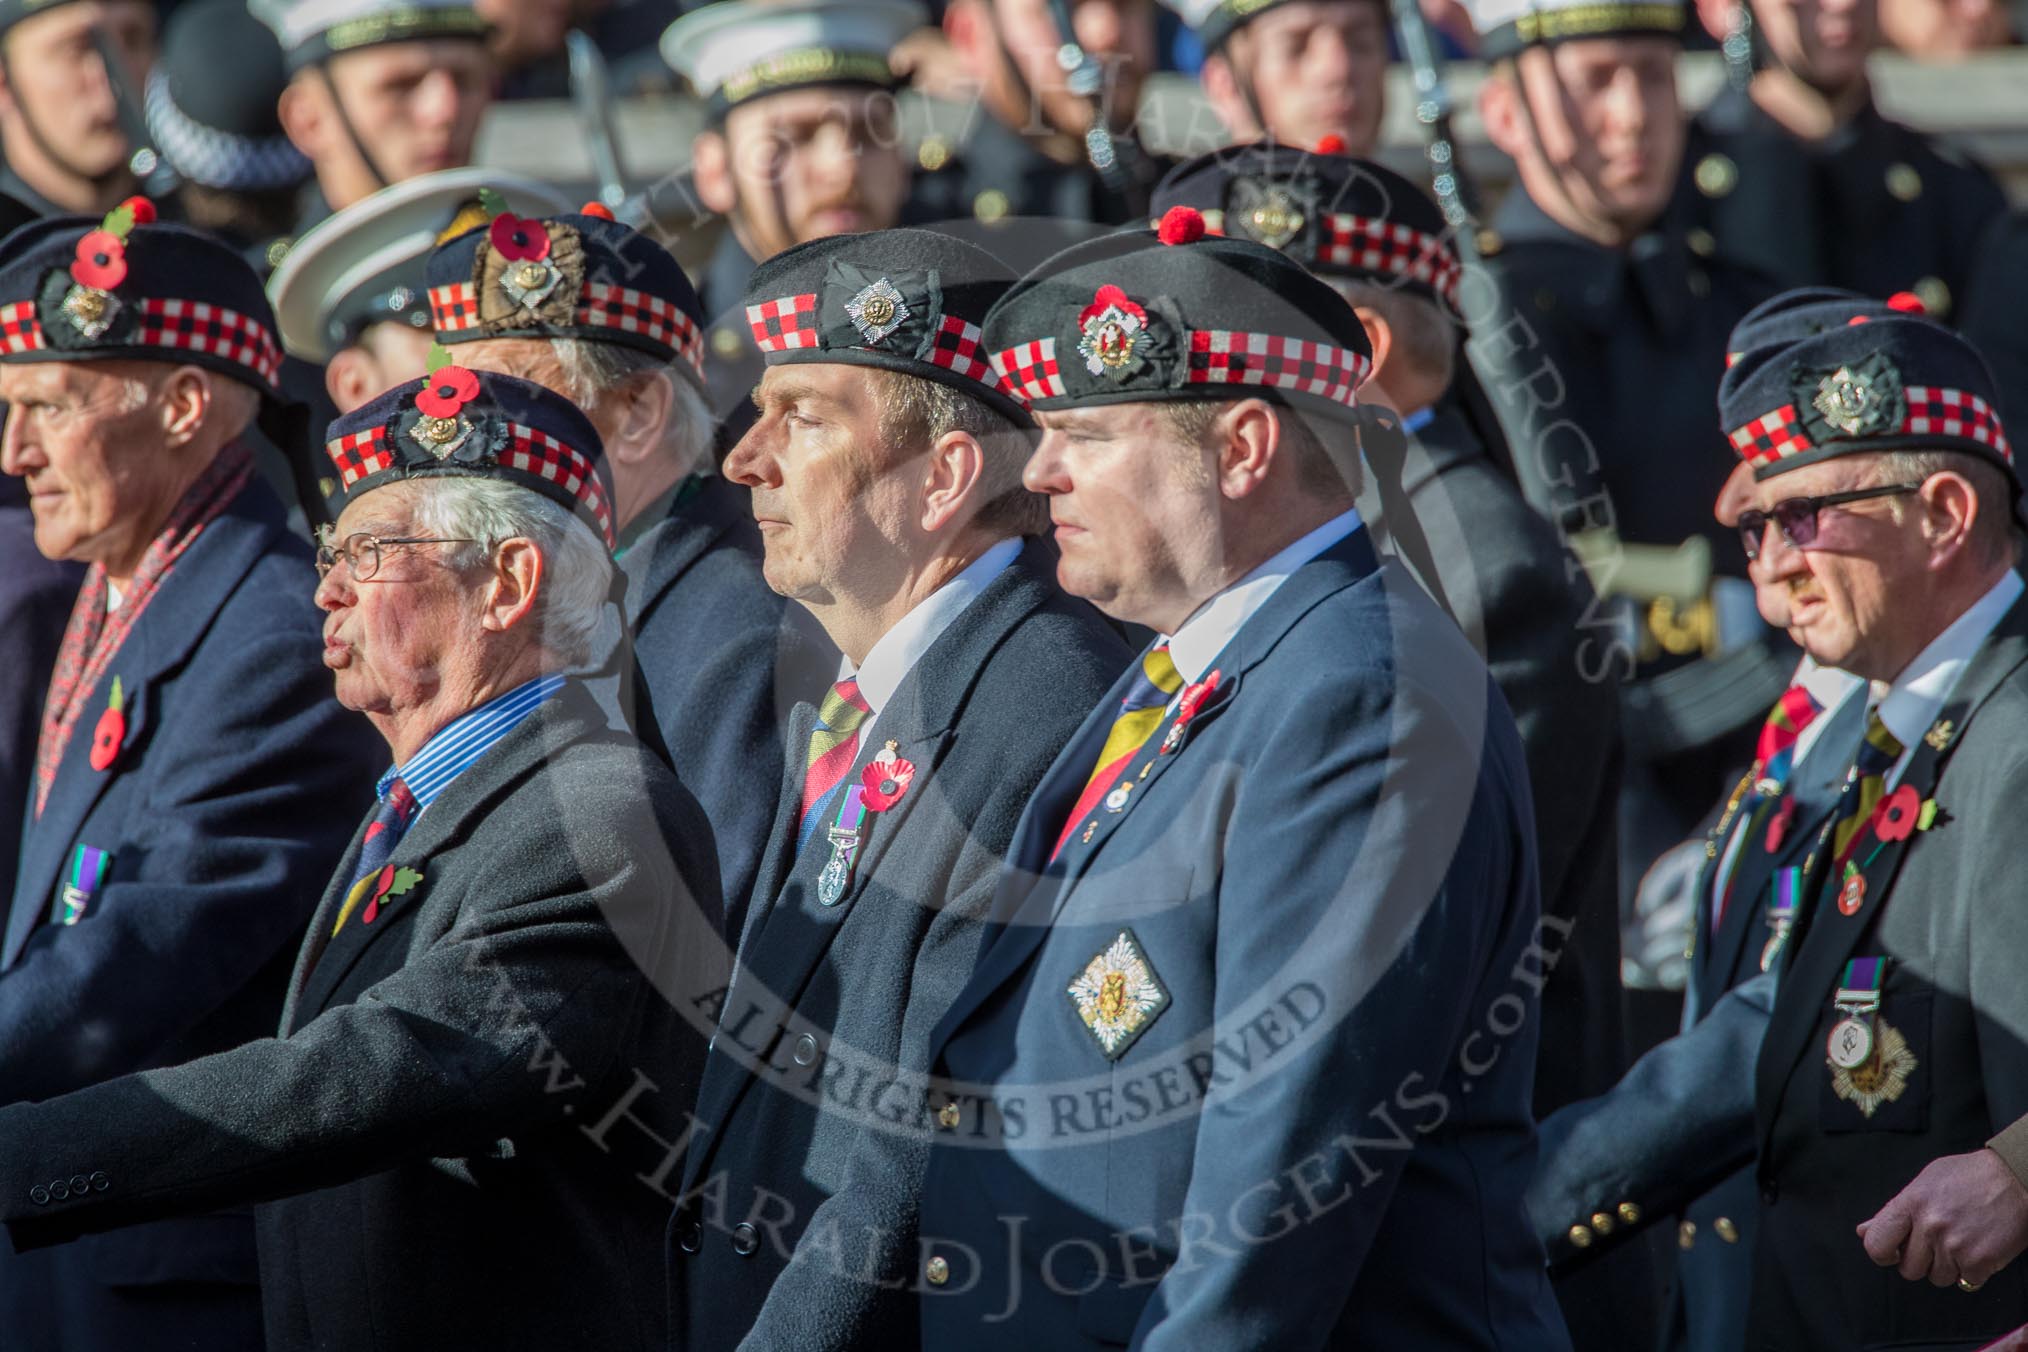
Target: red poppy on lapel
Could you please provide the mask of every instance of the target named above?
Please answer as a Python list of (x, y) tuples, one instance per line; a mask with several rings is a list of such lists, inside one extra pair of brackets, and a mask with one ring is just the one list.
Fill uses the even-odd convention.
[(1908, 839), (1917, 828), (1917, 818), (1921, 808), (1921, 796), (1912, 786), (1903, 784), (1882, 800), (1876, 809), (1872, 825), (1877, 839), (1883, 842), (1894, 842)]
[(1215, 669), (1203, 679), (1185, 687), (1179, 699), (1177, 716), (1165, 737), (1160, 750), (1161, 755), (1172, 753), (1181, 745), (1189, 725), (1219, 687), (1221, 672)]
[(889, 809), (904, 796), (912, 781), (916, 767), (909, 761), (884, 751), (865, 767), (861, 775), (863, 805), (867, 810), (877, 812)]
[(89, 764), (94, 771), (103, 772), (110, 768), (117, 757), (125, 736), (126, 724), (123, 709), (124, 701), (120, 677), (114, 676), (107, 706), (96, 724), (89, 753)]

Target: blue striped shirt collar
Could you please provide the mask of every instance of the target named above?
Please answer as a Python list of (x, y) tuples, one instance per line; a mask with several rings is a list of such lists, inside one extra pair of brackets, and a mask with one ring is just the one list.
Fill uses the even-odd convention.
[(462, 715), (438, 730), (406, 764), (389, 770), (377, 783), (376, 794), (384, 800), (395, 778), (403, 779), (418, 804), (418, 812), (429, 805), (449, 784), (565, 685), (567, 677), (560, 673), (535, 678)]

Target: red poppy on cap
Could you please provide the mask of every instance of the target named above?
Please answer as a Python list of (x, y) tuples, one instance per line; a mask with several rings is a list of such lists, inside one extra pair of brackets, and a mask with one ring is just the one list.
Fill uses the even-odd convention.
[(456, 365), (445, 365), (428, 376), (426, 387), (416, 395), (416, 406), (426, 416), (437, 418), (454, 418), (480, 391), (478, 379), (471, 371)]
[(547, 258), (551, 250), (551, 241), (544, 227), (539, 220), (526, 219), (503, 213), (492, 221), (490, 228), (490, 242), (495, 252), (508, 261), (540, 261)]
[(78, 242), (74, 261), (69, 270), (74, 280), (84, 286), (104, 291), (118, 287), (126, 279), (128, 268), (124, 253), (124, 242), (117, 236), (104, 230), (95, 229), (86, 233)]

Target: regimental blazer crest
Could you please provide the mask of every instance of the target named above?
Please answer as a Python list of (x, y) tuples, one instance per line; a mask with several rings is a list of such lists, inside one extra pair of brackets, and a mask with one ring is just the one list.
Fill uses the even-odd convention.
[(1123, 930), (1105, 950), (1094, 957), (1066, 990), (1079, 1018), (1107, 1060), (1117, 1060), (1169, 1005), (1171, 999), (1131, 930)]
[(1832, 1088), (1839, 1098), (1852, 1102), (1863, 1116), (1870, 1119), (1881, 1106), (1896, 1101), (1906, 1091), (1911, 1076), (1917, 1068), (1917, 1059), (1903, 1035), (1884, 1021), (1876, 1019), (1873, 1056), (1847, 1070), (1828, 1057), (1826, 1063), (1832, 1073)]

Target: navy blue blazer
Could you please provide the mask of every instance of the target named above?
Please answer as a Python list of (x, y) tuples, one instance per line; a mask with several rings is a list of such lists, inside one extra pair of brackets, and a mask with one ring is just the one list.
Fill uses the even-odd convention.
[(6, 634), (10, 657), (0, 676), (0, 892), (10, 887), (17, 863), (21, 824), (31, 799), (33, 766), (46, 689), (83, 571), (80, 565), (43, 559), (32, 541), (33, 523), (21, 479), (0, 474), (0, 634)]
[(1543, 974), (1533, 819), (1520, 740), (1482, 661), (1405, 573), (1379, 564), (1363, 529), (1297, 569), (1213, 663), (1221, 679), (1180, 735), (1173, 712), (1126, 768), (1121, 784), (1052, 863), (1049, 852), (1118, 711), (1123, 679), (1073, 737), (1025, 811), (995, 897), (998, 930), (931, 1044), (945, 1087), (921, 1210), (923, 1347), (1565, 1349), (1569, 1345), (1521, 1199), (1536, 1150), (1530, 1101)]
[[(915, 1338), (915, 1300), (906, 1291), (928, 1134), (920, 1107), (930, 1035), (973, 969), (1001, 860), (1031, 792), (1131, 654), (1095, 610), (1055, 586), (1052, 554), (1033, 542), (968, 604), (900, 682), (853, 766), (852, 783), (886, 743), (916, 767), (909, 789), (890, 809), (868, 816), (866, 840), (846, 891), (826, 906), (818, 880), (832, 852), (822, 831), (797, 851), (801, 777), (786, 778), (737, 975), (719, 1001), (719, 1027), (695, 1108), (696, 1139), (684, 1156), (684, 1194), (701, 1200), (678, 1211), (670, 1243), (672, 1345), (685, 1348), (797, 1349), (905, 1346)], [(807, 703), (795, 711), (791, 744), (806, 744), (816, 713)]]
[(815, 701), (836, 675), (838, 653), (799, 607), (791, 607), (767, 585), (762, 573), (763, 549), (746, 488), (712, 475), (626, 551), (620, 564), (628, 579), (626, 617), (633, 630), (635, 656), (650, 694), (657, 726), (680, 779), (701, 801), (711, 822), (730, 934), (737, 934), (767, 841), (784, 769), (783, 737), (789, 714), (799, 700)]
[[(324, 665), (309, 546), (286, 532), (283, 506), (257, 476), (191, 545), (135, 625), (99, 685), (90, 691), (41, 816), (28, 815), (0, 964), (0, 1104), (46, 1099), (129, 1072), (189, 1060), (273, 1033), (297, 939), (371, 798), (385, 748), (357, 716), (336, 704)], [(103, 1309), (112, 1287), (193, 1281), (253, 1281), (251, 1221), (171, 1222), (86, 1241), (52, 1265), (23, 1258), (0, 1259), (0, 1307), (25, 1327), (54, 1312), (71, 1282)], [(107, 851), (104, 877), (73, 924), (50, 923), (80, 845)], [(116, 757), (103, 773), (90, 767), (93, 732), (116, 675), (121, 681), (127, 730)], [(125, 1346), (150, 1347), (145, 1319), (134, 1327)]]

